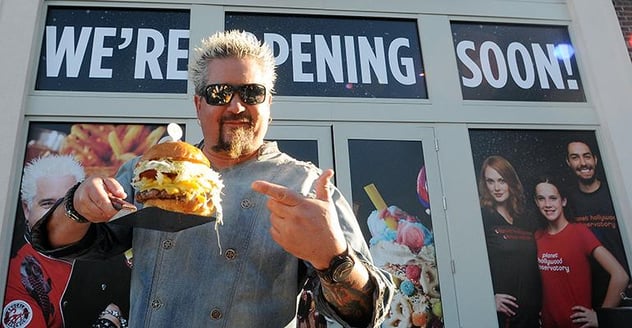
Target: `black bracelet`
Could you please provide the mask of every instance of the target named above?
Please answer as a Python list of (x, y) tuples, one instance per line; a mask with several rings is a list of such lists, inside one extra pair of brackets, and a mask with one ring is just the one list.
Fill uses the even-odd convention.
[(104, 318), (99, 318), (93, 325), (92, 323), (92, 328), (117, 328), (117, 327), (113, 322), (108, 319)]
[(128, 326), (127, 320), (122, 316), (121, 312), (120, 312), (116, 310), (111, 310), (106, 308), (106, 309), (101, 312), (101, 318), (105, 315), (110, 315), (114, 317), (119, 321), (120, 325), (121, 328), (127, 328)]
[(76, 222), (81, 223), (88, 223), (91, 222), (77, 212), (74, 206), (73, 202), (75, 193), (78, 187), (80, 186), (81, 182), (77, 182), (74, 186), (70, 188), (64, 197), (65, 209), (66, 216)]

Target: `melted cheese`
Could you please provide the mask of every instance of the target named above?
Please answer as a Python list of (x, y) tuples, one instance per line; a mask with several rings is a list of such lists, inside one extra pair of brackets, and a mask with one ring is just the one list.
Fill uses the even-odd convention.
[[(153, 186), (167, 186), (171, 184), (175, 184), (180, 185), (184, 188), (199, 186), (203, 188), (212, 188), (217, 187), (217, 183), (220, 179), (219, 174), (210, 168), (202, 164), (182, 161), (171, 161), (165, 160), (161, 161), (155, 160), (139, 162), (134, 171), (135, 179), (131, 182), (137, 190), (142, 186), (143, 189), (148, 189), (144, 184), (149, 184)], [(155, 170), (156, 174), (155, 183), (146, 178), (139, 178), (140, 174), (149, 170)], [(173, 181), (168, 175), (175, 175)]]

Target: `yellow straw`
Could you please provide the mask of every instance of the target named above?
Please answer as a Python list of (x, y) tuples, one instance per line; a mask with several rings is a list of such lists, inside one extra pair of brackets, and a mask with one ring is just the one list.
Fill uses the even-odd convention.
[(369, 184), (364, 187), (365, 191), (375, 207), (378, 211), (380, 211), (386, 209), (387, 207), (386, 203), (373, 183)]

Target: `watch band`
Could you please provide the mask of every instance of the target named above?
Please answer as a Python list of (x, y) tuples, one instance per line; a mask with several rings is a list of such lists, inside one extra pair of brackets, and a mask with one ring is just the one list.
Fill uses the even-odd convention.
[(77, 182), (75, 185), (68, 190), (64, 197), (65, 208), (65, 212), (66, 216), (76, 222), (81, 223), (87, 223), (91, 222), (76, 211), (73, 203), (74, 195), (81, 182)]
[(347, 249), (342, 253), (338, 255), (333, 257), (330, 263), (328, 268), (324, 270), (315, 270), (320, 279), (327, 283), (332, 284), (341, 282), (347, 279), (351, 272), (355, 264), (354, 258), (350, 255), (349, 251), (349, 247), (347, 244)]

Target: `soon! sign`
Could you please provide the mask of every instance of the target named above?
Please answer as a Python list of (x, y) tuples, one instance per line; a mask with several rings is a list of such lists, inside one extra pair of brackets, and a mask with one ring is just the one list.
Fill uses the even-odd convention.
[(463, 98), (469, 100), (549, 101), (554, 102), (586, 102), (573, 46), (566, 26), (553, 26), (483, 23), (461, 22), (452, 22), (451, 25)]

